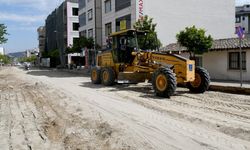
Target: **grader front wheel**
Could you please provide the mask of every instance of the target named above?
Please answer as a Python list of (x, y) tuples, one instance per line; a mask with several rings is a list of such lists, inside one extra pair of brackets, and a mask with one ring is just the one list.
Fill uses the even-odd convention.
[(100, 84), (101, 82), (101, 69), (97, 67), (95, 67), (91, 69), (91, 80), (93, 84)]
[(196, 67), (195, 72), (195, 80), (192, 82), (187, 83), (187, 86), (191, 92), (198, 93), (203, 93), (208, 90), (208, 89), (210, 85), (210, 77), (208, 71), (201, 67)]
[(177, 85), (176, 79), (174, 74), (172, 70), (168, 68), (160, 68), (154, 72), (152, 78), (152, 82), (154, 90), (157, 96), (163, 97), (167, 97), (168, 98), (173, 95), (176, 89)]

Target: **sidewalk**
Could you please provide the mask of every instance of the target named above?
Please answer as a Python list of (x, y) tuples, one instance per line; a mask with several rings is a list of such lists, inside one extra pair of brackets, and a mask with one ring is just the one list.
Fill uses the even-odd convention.
[(212, 81), (210, 85), (210, 86), (209, 90), (214, 91), (227, 92), (225, 93), (241, 94), (250, 95), (250, 82), (244, 82), (242, 87), (240, 87), (240, 82), (228, 81)]

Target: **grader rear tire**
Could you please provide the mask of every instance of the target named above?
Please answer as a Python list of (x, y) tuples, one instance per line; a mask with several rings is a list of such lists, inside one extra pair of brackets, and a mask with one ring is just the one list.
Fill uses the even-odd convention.
[(91, 69), (91, 80), (93, 84), (100, 84), (101, 82), (101, 69), (97, 67), (95, 67)]
[(206, 69), (205, 69), (201, 67), (196, 67), (195, 72), (195, 81), (187, 83), (187, 86), (190, 91), (194, 93), (203, 93), (208, 90), (208, 89), (210, 85), (210, 78), (209, 74)]
[(107, 86), (111, 86), (115, 84), (115, 73), (113, 69), (111, 68), (104, 68), (103, 70), (102, 68), (101, 75), (101, 80), (103, 85)]
[(160, 68), (154, 72), (152, 78), (152, 82), (153, 88), (157, 96), (169, 98), (174, 94), (177, 86), (176, 78), (173, 72), (170, 68)]

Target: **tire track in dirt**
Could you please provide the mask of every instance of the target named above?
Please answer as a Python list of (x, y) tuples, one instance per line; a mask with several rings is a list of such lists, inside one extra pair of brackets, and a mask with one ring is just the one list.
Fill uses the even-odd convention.
[[(6, 115), (2, 117), (8, 119), (5, 127), (8, 127), (8, 137), (3, 135), (2, 137), (8, 140), (8, 149), (26, 149), (30, 150), (35, 149), (91, 149), (98, 148), (106, 150), (112, 149), (110, 141), (114, 140), (118, 141), (120, 139), (112, 139), (112, 135), (116, 133), (110, 126), (109, 124), (100, 120), (93, 120), (83, 119), (76, 115), (69, 113), (65, 110), (65, 106), (61, 106), (61, 102), (67, 100), (63, 93), (55, 94), (55, 90), (50, 90), (48, 91), (41, 86), (37, 90), (37, 84), (33, 85), (22, 81), (13, 77), (9, 78), (6, 76), (5, 80), (12, 81), (18, 81), (18, 83), (10, 82), (4, 84), (14, 87), (10, 89), (4, 88), (6, 94), (5, 98), (8, 106), (6, 112), (9, 111), (7, 115)], [(15, 95), (13, 96), (8, 95), (12, 90)], [(5, 107), (1, 100), (1, 108)], [(126, 149), (125, 143), (121, 148)], [(0, 98), (3, 99), (2, 93)], [(6, 116), (8, 115), (13, 117)]]
[[(43, 124), (43, 129), (45, 134), (50, 141), (60, 143), (65, 143), (61, 145), (66, 149), (77, 147), (80, 149), (79, 147), (93, 147), (94, 145), (98, 147), (102, 147), (102, 149), (111, 149), (108, 144), (101, 142), (104, 141), (109, 142), (110, 135), (114, 132), (108, 124), (102, 121), (89, 124), (85, 122), (92, 122), (92, 121), (80, 118), (77, 116), (70, 114), (65, 111), (65, 105), (61, 106), (60, 103), (64, 101), (63, 98), (67, 98), (57, 91), (61, 95), (53, 94), (53, 95), (48, 93), (55, 93), (55, 91), (46, 90), (46, 92), (43, 90), (38, 92), (35, 90), (29, 90), (28, 93), (24, 95), (29, 95), (33, 98), (29, 98), (29, 100), (33, 100), (37, 108), (40, 108), (39, 113), (43, 113), (46, 119)], [(75, 130), (80, 130), (84, 129), (86, 130), (83, 135), (81, 132), (67, 133), (68, 128), (72, 128), (74, 126), (78, 126), (78, 129)], [(86, 140), (86, 136), (91, 139), (91, 141), (87, 140), (88, 141), (78, 140), (82, 139)], [(92, 131), (94, 128), (94, 132)]]
[[(42, 132), (40, 127), (38, 126), (39, 120), (36, 119), (39, 117), (35, 116), (39, 114), (38, 113), (34, 104), (34, 103), (27, 102), (26, 98), (27, 99), (29, 99), (31, 97), (29, 93), (24, 91), (21, 91), (21, 92), (20, 96), (24, 97), (22, 99), (24, 103), (25, 107), (27, 110), (27, 112), (33, 123), (35, 127), (35, 128), (34, 132), (35, 130), (40, 138), (41, 138), (45, 145), (46, 145), (47, 139), (45, 137), (44, 133)], [(27, 100), (30, 101), (34, 101), (32, 100)]]
[[(66, 78), (56, 78), (38, 77), (42, 81), (46, 80), (53, 81), (53, 84), (64, 83), (64, 87), (60, 89), (42, 84), (29, 83), (24, 78), (12, 76), (5, 79), (19, 81), (18, 85), (19, 91), (17, 103), (12, 107), (14, 100), (10, 105), (10, 110), (12, 110), (14, 131), (12, 127), (10, 133), (13, 133), (14, 137), (11, 135), (12, 144), (17, 145), (14, 140), (16, 132), (16, 123), (21, 122), (29, 140), (30, 140), (32, 149), (34, 144), (31, 133), (29, 129), (34, 129), (39, 140), (44, 142), (39, 134), (38, 129), (45, 139), (49, 144), (49, 149), (102, 149), (106, 150), (113, 149), (171, 149), (238, 149), (246, 150), (250, 148), (250, 143), (246, 135), (249, 121), (247, 101), (241, 99), (231, 103), (218, 95), (215, 104), (210, 102), (211, 98), (208, 102), (202, 100), (204, 95), (209, 96), (210, 92), (201, 95), (195, 95), (194, 100), (190, 94), (183, 94), (175, 96), (170, 100), (160, 100), (152, 96), (146, 97), (151, 93), (147, 91), (140, 92), (139, 87), (137, 92), (125, 91), (120, 94), (119, 89), (107, 88), (109, 90), (103, 90), (99, 88), (80, 88), (74, 85), (80, 81)], [(233, 125), (240, 126), (246, 126), (246, 129), (240, 128), (236, 130)], [(22, 120), (15, 120), (15, 116), (19, 116)], [(14, 109), (20, 107), (20, 113)], [(12, 82), (13, 87), (17, 86)], [(26, 126), (27, 121), (30, 125)], [(241, 136), (236, 133), (244, 134)], [(134, 141), (129, 143), (126, 141)], [(187, 95), (188, 97), (182, 96)], [(246, 112), (243, 114), (239, 113)], [(234, 115), (237, 114), (242, 116)]]
[[(197, 96), (195, 95), (190, 95), (186, 94), (181, 96), (183, 96), (193, 100), (196, 100), (201, 103), (207, 104), (211, 106), (217, 106), (215, 107), (222, 106), (224, 108), (232, 108), (240, 112), (244, 112), (248, 111), (249, 113), (250, 109), (250, 106), (248, 106), (241, 104), (237, 104), (237, 101), (232, 100), (231, 102), (222, 100), (219, 97), (219, 100), (216, 100), (213, 98), (209, 98), (209, 97), (206, 93), (204, 93), (208, 96), (204, 97), (201, 95)], [(218, 97), (216, 98), (218, 99)]]
[[(157, 143), (154, 143), (155, 141), (152, 143), (153, 139), (157, 139), (157, 141), (162, 141), (161, 140), (161, 139), (165, 139), (165, 144), (169, 141), (169, 145), (163, 145), (165, 146), (169, 146), (171, 142), (174, 143), (177, 141), (171, 141), (171, 139), (178, 139), (181, 134), (183, 138), (187, 139), (184, 141), (189, 141), (188, 143), (193, 146), (198, 144), (199, 145), (202, 143), (194, 143), (195, 140), (198, 141), (205, 141), (209, 143), (209, 141), (218, 142), (218, 143), (227, 145), (229, 147), (227, 148), (232, 147), (240, 149), (246, 149), (248, 148), (243, 145), (234, 143), (230, 143), (229, 137), (229, 139), (221, 135), (219, 136), (217, 132), (214, 131), (213, 135), (206, 134), (206, 132), (202, 131), (200, 132), (195, 129), (189, 128), (187, 124), (183, 124), (181, 125), (174, 120), (168, 119), (165, 118), (166, 114), (164, 113), (158, 113), (160, 112), (154, 110), (153, 112), (149, 111), (145, 111), (143, 114), (149, 117), (145, 118), (145, 120), (149, 120), (151, 121), (141, 122), (133, 118), (131, 114), (123, 115), (123, 113), (118, 113), (120, 114), (114, 118), (119, 118), (123, 119), (118, 121), (122, 121), (123, 120), (127, 122), (129, 122), (134, 125), (133, 126), (133, 131), (135, 132), (139, 131), (140, 134), (143, 133), (148, 136), (144, 137), (144, 139), (148, 140), (153, 146), (154, 148), (157, 147), (159, 148), (161, 142)], [(93, 105), (100, 107), (100, 109), (105, 111), (106, 113), (108, 112), (113, 115), (114, 113), (115, 112), (110, 112), (109, 109), (108, 104), (102, 107), (99, 106), (97, 102), (96, 101), (96, 105), (93, 101), (89, 102), (94, 104)], [(148, 128), (150, 125), (157, 128), (161, 132), (157, 132), (152, 128)], [(196, 139), (191, 142), (189, 139), (195, 135), (196, 137), (197, 135)], [(171, 135), (172, 136), (169, 140), (167, 135)], [(166, 130), (165, 126), (169, 126), (167, 127), (171, 129)], [(102, 94), (104, 100), (104, 98), (105, 94)], [(218, 148), (221, 145), (217, 144)], [(184, 149), (184, 147), (180, 148), (179, 146), (180, 149)], [(116, 98), (117, 101), (120, 98)], [(104, 103), (110, 103), (108, 101)], [(132, 107), (130, 106), (126, 106), (130, 108)], [(141, 107), (140, 110), (144, 110)], [(157, 126), (153, 125), (157, 123)], [(108, 97), (110, 96), (105, 95)], [(154, 124), (151, 123), (153, 122)], [(153, 136), (156, 135), (158, 136)]]
[[(179, 120), (187, 121), (193, 124), (201, 125), (205, 127), (205, 128), (209, 128), (216, 132), (218, 131), (229, 136), (242, 139), (243, 140), (249, 141), (250, 136), (247, 136), (249, 132), (249, 125), (245, 116), (238, 116), (233, 114), (229, 114), (226, 112), (220, 112), (215, 110), (214, 111), (215, 107), (203, 104), (189, 98), (180, 96), (174, 96), (171, 100), (165, 99), (160, 99), (150, 96), (146, 96), (153, 93), (149, 92), (152, 88), (148, 88), (146, 91), (144, 87), (143, 90), (144, 91), (138, 90), (138, 86), (134, 92), (132, 88), (124, 88), (130, 90), (126, 91), (120, 87), (103, 87), (103, 89), (99, 86), (93, 86), (89, 88), (93, 88), (97, 87), (97, 92), (105, 92), (107, 96), (113, 95), (112, 99), (117, 99), (118, 101), (119, 97), (125, 98), (120, 101), (125, 101), (123, 100), (135, 102), (145, 107), (164, 114), (168, 116), (169, 115)], [(234, 120), (234, 118), (239, 119), (238, 121), (233, 124), (231, 122), (230, 120)], [(192, 100), (190, 105), (186, 102), (183, 103), (181, 100), (189, 101)], [(244, 121), (246, 121), (245, 125), (246, 129), (242, 128), (240, 125), (244, 124)], [(229, 121), (231, 123), (229, 126), (225, 121)], [(121, 89), (122, 92), (118, 91), (116, 88)], [(182, 111), (184, 107), (187, 111)], [(234, 124), (236, 124), (239, 128), (235, 127)], [(92, 93), (97, 95), (101, 93)], [(227, 115), (226, 120), (225, 120), (225, 116), (222, 115)], [(177, 99), (181, 97), (183, 99)], [(192, 103), (195, 103), (194, 107)], [(114, 90), (116, 92), (113, 94)], [(220, 116), (217, 118), (218, 114)]]
[[(177, 97), (174, 97), (170, 100), (161, 101), (161, 99), (157, 102), (151, 98), (145, 101), (145, 98), (135, 98), (127, 95), (121, 94), (117, 94), (123, 97), (125, 97), (145, 107), (161, 112), (163, 112), (168, 115), (179, 118), (179, 119), (188, 121), (192, 123), (202, 124), (218, 131), (234, 137), (238, 137), (244, 140), (250, 141), (250, 135), (249, 116), (234, 114), (234, 113), (222, 110), (218, 110), (218, 109), (205, 104), (203, 102), (197, 103), (198, 102), (193, 103), (194, 100), (188, 96), (186, 98), (184, 102), (183, 99), (177, 99)], [(222, 119), (218, 116), (223, 116)], [(178, 111), (182, 109), (184, 111)], [(210, 115), (214, 113), (216, 115)]]

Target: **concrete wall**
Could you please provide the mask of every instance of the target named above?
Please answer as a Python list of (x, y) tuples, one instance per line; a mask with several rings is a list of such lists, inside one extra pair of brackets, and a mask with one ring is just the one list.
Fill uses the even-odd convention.
[(211, 34), (214, 39), (227, 38), (234, 37), (235, 27), (235, 0), (156, 0), (158, 1), (150, 0), (144, 0), (145, 9), (144, 10), (145, 14), (149, 15), (149, 16), (154, 18), (154, 22), (156, 22), (157, 26), (158, 36), (164, 45), (168, 45), (168, 44), (176, 42), (176, 35), (179, 31), (184, 29), (185, 27), (194, 25), (197, 27), (206, 29), (208, 34)]
[[(204, 54), (203, 59), (203, 63), (205, 68), (207, 68), (210, 73), (212, 79), (231, 80), (240, 80), (240, 71), (238, 70), (229, 70), (228, 59), (228, 52), (234, 52), (234, 50), (230, 51), (219, 51), (211, 52)], [(247, 60), (250, 60), (250, 50), (246, 51), (247, 68), (246, 71), (243, 71), (243, 80), (250, 81), (250, 62)]]
[[(210, 74), (211, 78), (211, 79), (222, 80), (232, 80), (236, 81), (240, 80), (240, 71), (238, 70), (229, 70), (229, 66), (228, 61), (229, 63), (228, 53), (231, 52), (235, 52), (235, 51), (239, 52), (239, 50), (231, 50), (227, 51), (214, 51), (203, 54), (202, 58), (203, 60), (203, 67), (207, 69)], [(246, 54), (247, 68), (244, 72), (243, 70), (243, 80), (248, 81), (250, 81), (250, 49), (246, 50), (245, 49)], [(187, 58), (190, 56), (186, 53), (182, 53), (181, 55)]]

